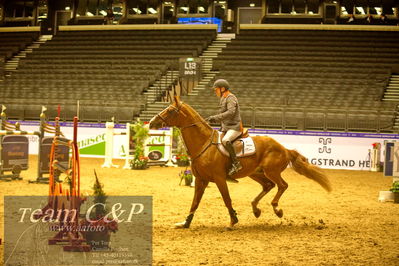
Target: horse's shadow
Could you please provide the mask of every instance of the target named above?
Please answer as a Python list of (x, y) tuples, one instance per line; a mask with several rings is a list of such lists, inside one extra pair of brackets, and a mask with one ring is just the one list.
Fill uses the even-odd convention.
[(234, 232), (251, 233), (259, 233), (260, 231), (267, 232), (287, 232), (317, 230), (323, 230), (328, 227), (324, 224), (318, 224), (314, 222), (304, 223), (297, 223), (283, 222), (279, 224), (274, 223), (274, 224), (263, 223), (238, 225), (232, 228), (226, 226), (213, 224), (209, 225), (204, 225), (194, 226), (188, 230), (190, 231), (207, 233), (205, 232), (214, 233)]

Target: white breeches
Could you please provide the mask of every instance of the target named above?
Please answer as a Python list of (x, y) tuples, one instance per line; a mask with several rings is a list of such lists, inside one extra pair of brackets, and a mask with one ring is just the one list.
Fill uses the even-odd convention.
[(228, 130), (222, 140), (222, 144), (225, 146), (227, 141), (230, 141), (231, 142), (238, 137), (241, 133), (240, 131), (236, 131), (236, 130), (231, 129), (229, 130)]

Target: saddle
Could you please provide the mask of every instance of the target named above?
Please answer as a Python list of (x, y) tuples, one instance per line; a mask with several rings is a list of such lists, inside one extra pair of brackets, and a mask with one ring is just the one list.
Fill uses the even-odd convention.
[[(250, 137), (248, 133), (248, 129), (244, 129), (244, 131), (237, 138), (232, 141), (233, 146), (237, 157), (244, 157), (249, 156), (255, 154), (256, 150), (255, 145), (252, 138)], [(220, 152), (224, 155), (228, 157), (230, 157), (229, 153), (228, 152), (223, 145), (221, 141), (223, 138), (225, 134), (224, 132), (218, 132), (217, 145), (218, 148)]]

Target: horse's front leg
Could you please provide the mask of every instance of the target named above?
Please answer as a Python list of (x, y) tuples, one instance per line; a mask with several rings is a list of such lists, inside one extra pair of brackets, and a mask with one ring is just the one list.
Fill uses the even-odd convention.
[(204, 192), (209, 182), (209, 181), (201, 179), (199, 176), (196, 176), (195, 181), (195, 191), (194, 196), (190, 210), (189, 214), (184, 222), (178, 223), (175, 224), (175, 228), (189, 228), (193, 218), (194, 214), (197, 209), (202, 198)]
[(233, 209), (231, 199), (229, 193), (228, 187), (226, 182), (226, 178), (221, 178), (223, 179), (219, 179), (215, 180), (215, 182), (223, 198), (225, 205), (227, 208), (228, 209), (231, 221), (230, 222), (230, 227), (233, 227), (237, 222), (238, 224), (238, 220), (236, 211)]

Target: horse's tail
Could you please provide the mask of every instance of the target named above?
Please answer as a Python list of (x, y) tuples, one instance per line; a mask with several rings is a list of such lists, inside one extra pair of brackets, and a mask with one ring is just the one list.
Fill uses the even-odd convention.
[(296, 172), (309, 178), (320, 184), (323, 188), (329, 192), (331, 192), (332, 188), (330, 182), (328, 178), (322, 171), (322, 169), (316, 166), (309, 163), (305, 157), (296, 151), (294, 150), (286, 150), (288, 151), (290, 163), (292, 167)]

